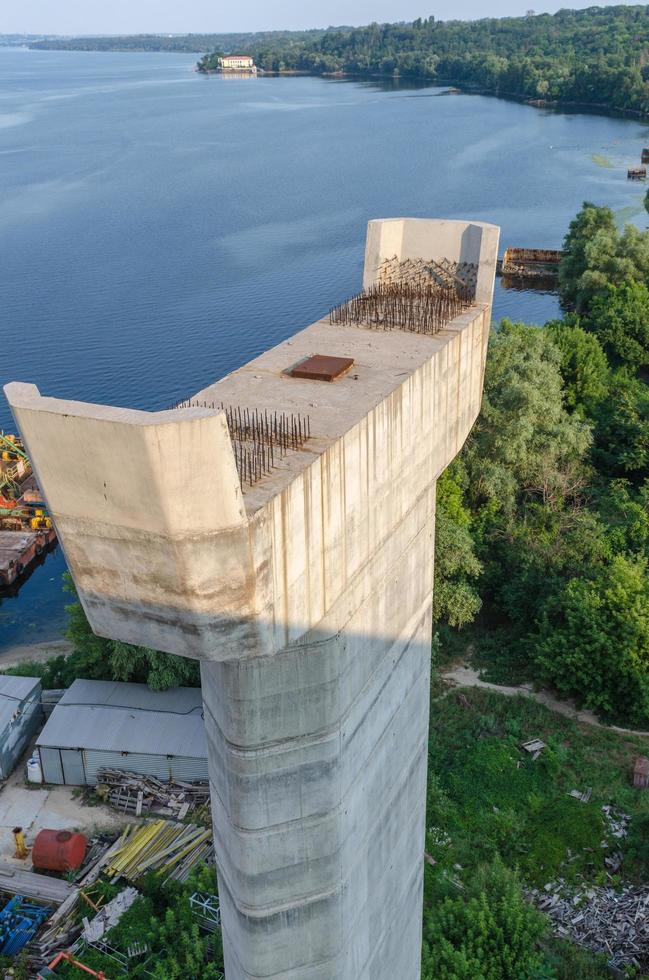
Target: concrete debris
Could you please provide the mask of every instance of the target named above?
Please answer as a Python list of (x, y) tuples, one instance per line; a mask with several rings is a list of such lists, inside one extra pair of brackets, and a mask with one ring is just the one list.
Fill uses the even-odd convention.
[(137, 816), (149, 812), (167, 816), (175, 816), (181, 819), (190, 812), (209, 804), (209, 787), (207, 783), (162, 782), (154, 777), (108, 768), (100, 768), (97, 772), (97, 793), (105, 799), (109, 804), (126, 813), (131, 813)]
[(610, 805), (604, 805), (602, 808), (608, 827), (609, 836), (613, 837), (619, 840), (626, 838), (628, 834), (628, 830), (631, 819), (630, 815), (627, 814)]
[(532, 755), (533, 760), (538, 759), (542, 752), (546, 748), (546, 744), (540, 739), (534, 739), (522, 744), (521, 748), (525, 751)]
[(105, 905), (90, 922), (87, 918), (83, 918), (83, 936), (85, 940), (92, 943), (100, 939), (117, 924), (123, 915), (140, 895), (135, 888), (127, 887)]
[(211, 831), (200, 826), (179, 824), (171, 821), (158, 820), (136, 828), (128, 827), (123, 833), (119, 846), (112, 854), (106, 870), (107, 875), (118, 880), (121, 876), (131, 881), (136, 881), (149, 872), (156, 871), (166, 881), (186, 881), (194, 867), (200, 862), (212, 862), (214, 854)]
[(556, 935), (574, 942), (594, 952), (607, 954), (610, 967), (620, 968), (632, 966), (642, 970), (649, 968), (649, 886), (628, 886), (618, 891), (610, 887), (585, 887), (573, 893), (565, 892), (563, 881), (546, 884), (543, 889), (534, 889), (528, 892), (528, 898), (551, 919)]

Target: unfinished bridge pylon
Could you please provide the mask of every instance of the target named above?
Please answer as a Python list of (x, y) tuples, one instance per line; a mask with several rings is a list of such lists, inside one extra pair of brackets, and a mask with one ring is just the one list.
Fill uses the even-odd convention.
[(363, 289), (323, 318), (172, 410), (150, 413), (43, 397), (31, 384), (11, 383), (5, 390), (33, 464), (89, 621), (96, 634), (200, 660), (227, 980), (418, 980), (420, 964), (436, 479), (460, 450), (480, 410), (499, 233), (495, 226), (465, 221), (389, 219), (369, 223)]

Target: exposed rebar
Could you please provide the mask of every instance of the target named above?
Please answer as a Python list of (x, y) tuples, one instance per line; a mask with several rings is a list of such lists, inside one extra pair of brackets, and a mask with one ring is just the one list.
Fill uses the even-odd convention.
[(467, 289), (454, 286), (443, 286), (430, 284), (392, 283), (387, 284), (378, 282), (364, 292), (355, 296), (330, 312), (330, 322), (335, 325), (363, 325), (374, 329), (406, 331), (423, 334), (434, 334), (471, 305), (473, 298)]
[(289, 451), (301, 448), (310, 436), (310, 417), (292, 413), (279, 413), (227, 404), (188, 399), (173, 405), (173, 409), (194, 407), (209, 408), (225, 412), (236, 464), (241, 482), (252, 486), (273, 470)]

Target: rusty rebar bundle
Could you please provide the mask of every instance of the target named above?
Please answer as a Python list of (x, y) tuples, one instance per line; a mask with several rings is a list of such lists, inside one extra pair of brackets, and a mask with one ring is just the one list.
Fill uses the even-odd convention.
[(334, 325), (363, 325), (375, 329), (404, 331), (425, 334), (435, 334), (453, 319), (470, 306), (473, 300), (472, 294), (468, 288), (456, 285), (440, 285), (430, 281), (424, 285), (410, 282), (378, 283), (330, 311), (330, 323)]
[(294, 413), (280, 413), (244, 408), (240, 406), (190, 399), (174, 404), (173, 408), (201, 407), (225, 411), (236, 464), (241, 482), (252, 486), (270, 472), (289, 451), (301, 448), (310, 436), (310, 417)]

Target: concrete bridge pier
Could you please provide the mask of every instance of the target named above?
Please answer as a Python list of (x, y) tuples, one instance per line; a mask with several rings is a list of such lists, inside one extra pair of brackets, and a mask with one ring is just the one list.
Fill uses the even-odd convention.
[[(420, 964), (436, 479), (462, 447), (480, 408), (498, 242), (497, 227), (471, 222), (396, 219), (369, 223), (364, 283), (368, 288), (390, 268), (398, 276), (422, 265), (471, 282), (472, 300), (433, 334), (317, 322), (198, 394), (186, 408), (149, 413), (42, 397), (34, 385), (15, 383), (5, 389), (32, 461), (88, 618), (96, 634), (200, 660), (227, 980), (419, 980)], [(310, 420), (309, 437), (291, 447), (257, 478), (249, 478), (250, 437), (237, 426), (238, 410)], [(332, 384), (291, 373), (314, 354), (346, 359), (348, 369)]]

